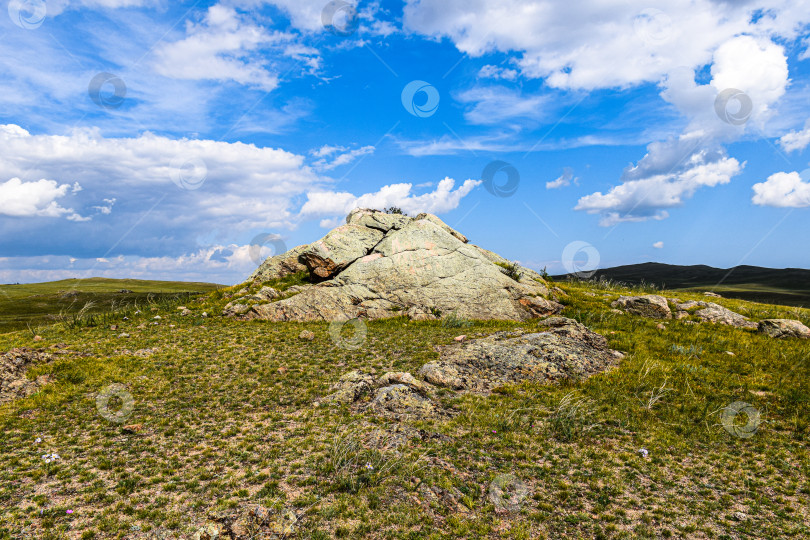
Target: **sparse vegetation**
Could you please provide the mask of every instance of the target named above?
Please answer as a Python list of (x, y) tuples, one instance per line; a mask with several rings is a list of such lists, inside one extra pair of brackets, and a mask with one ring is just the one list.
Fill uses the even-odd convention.
[[(458, 538), (637, 538), (797, 538), (810, 536), (810, 451), (810, 389), (810, 342), (779, 339), (720, 325), (691, 325), (672, 319), (662, 331), (656, 321), (610, 312), (610, 300), (636, 291), (581, 282), (557, 283), (567, 294), (564, 313), (605, 336), (612, 347), (628, 354), (615, 369), (580, 383), (506, 385), (488, 396), (441, 391), (436, 398), (452, 415), (433, 420), (395, 422), (321, 402), (336, 378), (354, 369), (414, 372), (439, 356), (434, 347), (450, 344), (458, 333), (453, 312), (436, 321), (411, 321), (404, 317), (369, 322), (363, 346), (349, 350), (334, 346), (325, 323), (242, 322), (214, 316), (228, 301), (227, 290), (186, 302), (191, 314), (182, 317), (172, 303), (139, 304), (139, 312), (111, 312), (94, 325), (54, 324), (37, 328), (38, 343), (27, 329), (0, 335), (0, 350), (23, 346), (54, 351), (54, 360), (31, 368), (29, 378), (48, 375), (53, 381), (36, 394), (0, 407), (0, 538), (140, 538), (171, 535), (189, 537), (214, 516), (258, 503), (289, 520), (293, 537)], [(512, 474), (530, 490), (517, 513), (499, 513), (487, 495), (491, 481), (500, 475)], [(113, 423), (100, 414), (94, 396), (113, 383), (123, 384), (135, 405), (125, 423)], [(722, 412), (739, 400), (757, 409), (762, 420), (752, 438), (738, 438), (723, 428)], [(717, 298), (717, 302), (755, 319), (796, 318), (810, 325), (810, 311)], [(468, 321), (467, 336), (519, 328), (534, 330), (536, 322)], [(312, 342), (297, 339), (303, 329), (316, 333)], [(702, 294), (678, 293), (679, 298), (703, 300)], [(742, 431), (748, 418), (741, 414), (734, 425)], [(59, 455), (58, 460), (44, 463), (42, 455)]]
[(520, 281), (522, 274), (519, 264), (515, 262), (501, 263), (494, 263), (500, 267), (501, 267), (501, 271), (506, 275), (512, 279), (518, 282)]
[(384, 209), (384, 212), (388, 214), (407, 215), (398, 207), (393, 206)]
[(473, 322), (469, 320), (459, 317), (455, 311), (448, 314), (442, 318), (442, 326), (446, 328), (464, 328), (468, 327), (473, 326)]

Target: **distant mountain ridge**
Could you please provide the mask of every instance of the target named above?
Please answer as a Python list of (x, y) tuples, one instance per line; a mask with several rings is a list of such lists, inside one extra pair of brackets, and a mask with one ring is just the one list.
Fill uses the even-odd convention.
[[(685, 266), (651, 262), (597, 270), (591, 278), (595, 280), (606, 279), (634, 285), (644, 283), (671, 290), (686, 289), (700, 289), (716, 292), (728, 297), (767, 303), (800, 306), (810, 305), (810, 270), (797, 268), (777, 269), (743, 265), (727, 269), (717, 268), (705, 265), (693, 265)], [(560, 275), (553, 279), (565, 279), (569, 275)]]

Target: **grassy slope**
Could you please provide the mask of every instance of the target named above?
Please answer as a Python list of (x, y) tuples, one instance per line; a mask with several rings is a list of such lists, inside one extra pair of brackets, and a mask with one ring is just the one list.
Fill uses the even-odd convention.
[[(661, 331), (652, 320), (610, 313), (609, 301), (625, 291), (589, 289), (587, 284), (562, 284), (569, 293), (565, 313), (607, 336), (612, 347), (630, 353), (617, 369), (584, 382), (561, 386), (511, 385), (488, 397), (443, 395), (443, 404), (456, 410), (455, 418), (414, 424), (452, 437), (450, 441), (413, 439), (397, 450), (373, 451), (341, 443), (392, 423), (333, 406), (313, 406), (340, 375), (354, 368), (414, 371), (437, 356), (433, 346), (450, 343), (459, 330), (400, 318), (369, 323), (366, 343), (354, 351), (335, 347), (324, 324), (242, 322), (200, 315), (215, 312), (225, 302), (187, 303), (195, 315), (182, 318), (166, 305), (119, 322), (117, 332), (104, 327), (43, 329), (41, 346), (59, 343), (89, 356), (66, 356), (32, 370), (31, 377), (49, 372), (59, 381), (37, 395), (0, 409), (0, 538), (16, 536), (23, 528), (34, 537), (135, 537), (163, 530), (187, 536), (211, 514), (251, 501), (290, 510), (300, 516), (296, 537), (456, 538), (803, 537), (810, 535), (808, 442), (810, 343), (797, 340), (776, 341), (758, 334), (722, 326), (692, 326), (673, 320)], [(136, 402), (128, 423), (143, 424), (140, 434), (128, 433), (99, 415), (93, 395), (111, 383), (124, 383)], [(515, 474), (531, 490), (519, 513), (498, 514), (486, 494), (490, 483), (499, 474)], [(738, 399), (760, 410), (763, 424), (751, 439), (734, 438), (719, 425), (720, 410)], [(721, 304), (753, 317), (797, 317), (810, 326), (810, 312), (722, 299)], [(0, 335), (0, 351), (13, 346), (32, 346), (29, 333)], [(464, 334), (535, 325), (531, 323), (478, 323)], [(426, 486), (457, 491), (458, 506), (427, 495)], [(559, 404), (569, 393), (582, 404), (581, 414), (560, 415)], [(39, 456), (55, 450), (63, 458), (49, 470)], [(334, 459), (335, 436), (349, 460)], [(301, 329), (313, 330), (314, 342), (297, 340)], [(374, 463), (373, 473), (349, 464)], [(152, 356), (133, 355), (138, 349), (154, 349)], [(678, 293), (683, 300), (703, 296)]]
[[(82, 310), (98, 313), (110, 310), (111, 306), (133, 305), (146, 304), (150, 299), (161, 298), (189, 292), (206, 292), (222, 286), (206, 283), (153, 281), (125, 279), (89, 278), (81, 280), (73, 279), (42, 283), (14, 285), (0, 285), (0, 333), (23, 329), (31, 326), (34, 332), (39, 325), (52, 323), (62, 317), (68, 318)], [(119, 293), (120, 290), (128, 290), (132, 293)]]

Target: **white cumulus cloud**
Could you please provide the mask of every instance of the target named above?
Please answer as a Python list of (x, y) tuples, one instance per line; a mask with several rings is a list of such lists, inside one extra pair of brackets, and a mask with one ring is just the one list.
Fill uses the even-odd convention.
[(459, 50), (475, 57), (490, 53), (518, 53), (517, 65), (524, 76), (542, 78), (552, 87), (587, 89), (626, 87), (659, 80), (677, 67), (698, 68), (710, 62), (716, 49), (731, 38), (744, 34), (795, 39), (803, 24), (810, 20), (810, 4), (805, 0), (791, 2), (787, 0), (720, 2), (713, 0), (673, 0), (658, 8), (651, 8), (649, 0), (582, 0), (578, 2), (561, 2), (554, 0), (407, 0), (404, 12), (404, 23), (407, 30), (435, 38), (449, 38)]
[(80, 190), (79, 185), (59, 184), (55, 181), (46, 179), (30, 182), (24, 182), (15, 177), (4, 183), (0, 183), (0, 214), (16, 217), (60, 217), (64, 216), (73, 221), (83, 221), (88, 219), (81, 216), (72, 209), (61, 207), (57, 200), (65, 197), (72, 189), (75, 193)]
[(675, 172), (655, 174), (636, 180), (630, 180), (612, 188), (605, 194), (598, 192), (581, 198), (574, 209), (602, 215), (600, 226), (611, 226), (621, 222), (636, 222), (651, 219), (662, 220), (670, 215), (665, 209), (680, 206), (701, 187), (711, 187), (727, 183), (742, 170), (742, 166), (735, 158), (721, 157), (704, 152), (700, 152), (692, 155), (687, 163)]
[[(380, 209), (395, 206), (410, 214), (424, 212), (439, 214), (455, 209), (463, 198), (482, 182), (468, 178), (460, 187), (454, 189), (455, 181), (448, 177), (440, 181), (434, 191), (420, 195), (412, 194), (413, 184), (403, 183), (384, 186), (376, 192), (357, 196), (347, 192), (319, 191), (307, 193), (308, 200), (302, 207), (301, 214), (305, 216), (318, 215), (346, 216), (353, 208), (373, 208)], [(323, 221), (327, 226), (333, 221)]]
[(787, 152), (804, 150), (810, 143), (810, 119), (805, 124), (804, 129), (799, 131), (793, 131), (784, 135), (779, 139), (779, 143), (782, 147)]
[(810, 207), (810, 179), (804, 178), (797, 172), (780, 172), (772, 175), (763, 183), (758, 183), (753, 186), (754, 195), (751, 200), (755, 205), (785, 208), (797, 208)]

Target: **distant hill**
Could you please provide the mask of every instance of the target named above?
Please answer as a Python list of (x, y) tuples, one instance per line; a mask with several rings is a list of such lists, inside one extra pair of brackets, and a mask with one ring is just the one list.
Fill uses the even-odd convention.
[[(794, 268), (777, 269), (743, 265), (727, 269), (723, 269), (702, 265), (683, 266), (649, 262), (641, 264), (621, 266), (599, 270), (590, 278), (594, 280), (606, 279), (634, 285), (643, 283), (670, 290), (697, 290), (712, 291), (727, 297), (767, 303), (796, 306), (810, 306), (810, 270)], [(568, 275), (554, 276), (554, 279), (565, 279)]]

